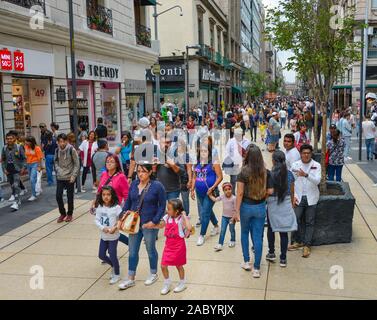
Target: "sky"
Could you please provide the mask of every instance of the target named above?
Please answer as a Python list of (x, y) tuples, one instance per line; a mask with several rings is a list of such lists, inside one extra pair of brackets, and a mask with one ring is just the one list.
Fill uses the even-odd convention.
[[(288, 51), (279, 51), (278, 54), (278, 58), (284, 67), (286, 63), (287, 62), (289, 57), (292, 56), (292, 52)], [(290, 82), (295, 82), (295, 75), (296, 75), (294, 71), (290, 71), (284, 70), (284, 74), (286, 82), (292, 83)], [(279, 0), (262, 0), (264, 6), (266, 6), (269, 8), (271, 8), (277, 6), (279, 2)]]

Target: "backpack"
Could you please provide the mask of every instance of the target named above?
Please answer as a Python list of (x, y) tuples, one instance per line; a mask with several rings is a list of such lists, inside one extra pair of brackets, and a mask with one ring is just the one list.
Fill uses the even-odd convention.
[[(59, 161), (59, 146), (55, 151), (55, 156), (54, 161)], [(69, 147), (69, 150), (71, 158), (72, 158), (72, 151), (73, 147), (72, 145), (70, 149)]]

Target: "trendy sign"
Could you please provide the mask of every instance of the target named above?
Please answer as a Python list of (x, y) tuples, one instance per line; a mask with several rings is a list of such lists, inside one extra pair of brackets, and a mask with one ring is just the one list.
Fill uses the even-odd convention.
[[(86, 60), (80, 59), (77, 60), (75, 65), (76, 67), (76, 75), (77, 79), (84, 80), (104, 81), (109, 82), (123, 82), (124, 80), (122, 77), (121, 66), (117, 65), (103, 64), (103, 63)], [(70, 57), (67, 57), (67, 64), (68, 78), (71, 78), (72, 73), (71, 72), (71, 61)]]
[(1, 70), (11, 71), (13, 69), (12, 62), (12, 56), (11, 51), (10, 51), (7, 49), (2, 49), (4, 50), (0, 50), (0, 54)]

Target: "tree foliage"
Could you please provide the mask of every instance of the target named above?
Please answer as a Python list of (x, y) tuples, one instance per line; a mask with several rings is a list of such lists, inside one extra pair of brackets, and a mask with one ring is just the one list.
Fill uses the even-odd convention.
[[(327, 121), (326, 116), (331, 90), (336, 78), (344, 73), (346, 69), (356, 61), (360, 60), (361, 42), (354, 42), (354, 32), (358, 25), (355, 19), (355, 7), (348, 4), (348, 1), (325, 0), (281, 0), (278, 7), (267, 10), (266, 27), (266, 37), (279, 50), (288, 50), (294, 53), (285, 67), (289, 70), (293, 70), (307, 79), (317, 102), (316, 107), (320, 105), (323, 117), (322, 148), (322, 175), (321, 190), (325, 192), (326, 186), (325, 158), (326, 146), (326, 129)], [(344, 12), (344, 16), (339, 15)], [(344, 11), (340, 9), (344, 7)]]

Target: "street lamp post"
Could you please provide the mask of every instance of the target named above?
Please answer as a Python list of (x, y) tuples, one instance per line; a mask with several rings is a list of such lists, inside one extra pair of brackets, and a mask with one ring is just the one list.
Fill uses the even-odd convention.
[[(158, 17), (163, 14), (173, 9), (178, 8), (180, 9), (180, 16), (183, 16), (183, 10), (181, 6), (179, 5), (174, 6), (159, 13), (157, 13), (157, 3), (154, 7), (154, 12), (153, 14), (155, 30), (155, 40), (157, 43), (158, 39)], [(156, 106), (159, 112), (160, 106), (160, 75), (159, 73), (155, 75), (156, 87)], [(159, 49), (159, 56), (160, 54), (160, 47)]]
[(365, 90), (366, 92), (366, 69), (368, 49), (368, 32), (369, 0), (366, 0), (365, 9), (365, 25), (363, 31), (363, 42), (362, 55), (361, 74), (360, 95), (360, 99), (359, 122), (359, 161), (363, 160), (362, 159), (362, 124), (364, 115), (364, 111), (366, 99)]
[[(73, 129), (76, 139), (76, 149), (79, 145), (78, 136), (78, 125), (77, 102), (77, 89), (76, 76), (75, 47), (74, 28), (73, 5), (73, 0), (69, 0), (69, 20), (70, 42), (71, 66), (71, 71), (72, 93), (73, 119)], [(81, 192), (81, 187), (80, 174), (77, 177), (77, 186), (78, 192)]]

